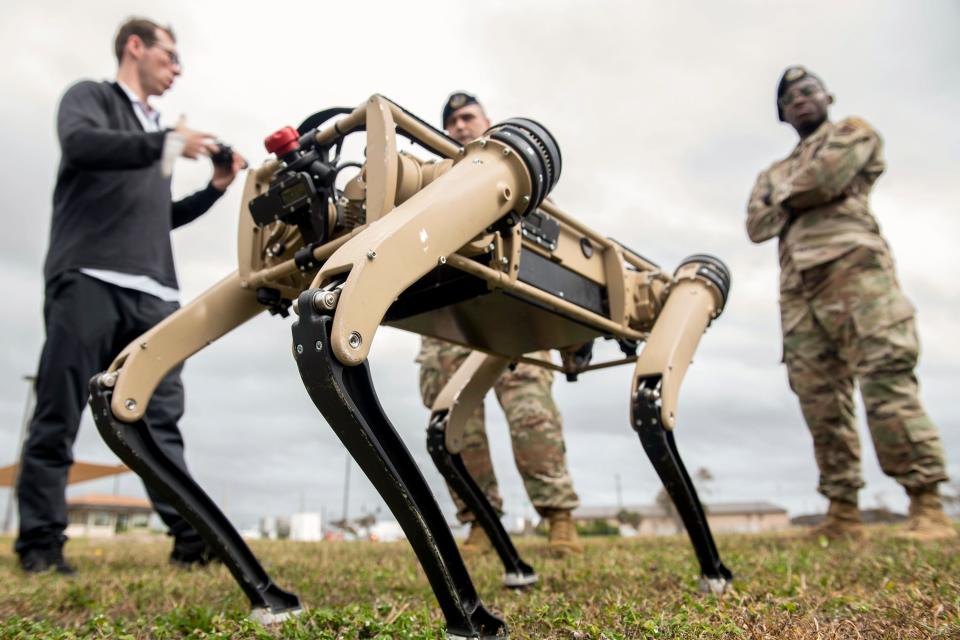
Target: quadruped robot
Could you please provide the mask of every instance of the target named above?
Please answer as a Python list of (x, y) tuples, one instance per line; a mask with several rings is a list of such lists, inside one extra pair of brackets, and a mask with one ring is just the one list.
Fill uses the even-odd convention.
[[(721, 261), (708, 255), (690, 255), (671, 276), (634, 251), (592, 230), (545, 199), (560, 178), (562, 158), (557, 143), (544, 126), (523, 117), (501, 122), (464, 147), (389, 100), (376, 94), (355, 109), (335, 108), (313, 114), (296, 130), (287, 126), (266, 139), (267, 150), (276, 157), (248, 173), (239, 224), (238, 269), (125, 348), (106, 371), (91, 379), (91, 403), (98, 430), (117, 455), (176, 507), (229, 569), (252, 604), (254, 619), (271, 623), (302, 611), (299, 598), (277, 586), (221, 511), (198, 484), (171, 462), (152, 438), (143, 416), (154, 389), (167, 372), (213, 341), (263, 311), (284, 315), (294, 310), (293, 351), (307, 393), (399, 521), (435, 593), (451, 638), (504, 637), (507, 625), (482, 604), (444, 518), (419, 469), (379, 404), (366, 361), (379, 326), (385, 325), (461, 344), (474, 350), (437, 397), (427, 428), (427, 448), (443, 476), (476, 515), (504, 565), (504, 585), (521, 588), (535, 583), (538, 575), (520, 556), (493, 509), (467, 471), (460, 456), (466, 420), (506, 367), (519, 360), (560, 371), (570, 377), (599, 368), (633, 363), (629, 395), (631, 423), (683, 521), (701, 567), (701, 589), (721, 593), (733, 578), (721, 560), (701, 504), (674, 442), (679, 389), (701, 335), (725, 307), (731, 275)], [(617, 340), (624, 358), (591, 364), (590, 346), (596, 338)], [(340, 160), (345, 137), (366, 132), (366, 155), (363, 163)], [(396, 148), (399, 134), (439, 157), (426, 161)], [(524, 355), (547, 349), (561, 350), (563, 366)], [(346, 182), (337, 175), (350, 166), (358, 173)]]

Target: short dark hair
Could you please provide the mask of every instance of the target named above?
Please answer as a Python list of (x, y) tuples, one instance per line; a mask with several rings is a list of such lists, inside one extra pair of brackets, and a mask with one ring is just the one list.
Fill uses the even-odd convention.
[(132, 17), (120, 26), (114, 44), (116, 57), (119, 64), (121, 62), (126, 43), (131, 36), (135, 35), (139, 37), (147, 47), (153, 46), (157, 42), (156, 32), (158, 29), (167, 33), (172, 40), (176, 40), (171, 26), (162, 26), (151, 20), (144, 18)]

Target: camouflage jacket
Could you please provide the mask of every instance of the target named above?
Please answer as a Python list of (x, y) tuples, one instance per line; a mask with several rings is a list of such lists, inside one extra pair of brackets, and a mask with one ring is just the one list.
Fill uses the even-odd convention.
[(791, 266), (800, 271), (834, 260), (861, 245), (884, 251), (887, 246), (869, 209), (868, 197), (873, 184), (885, 169), (880, 136), (862, 119), (851, 117), (837, 123), (825, 122), (811, 135), (801, 141), (787, 158), (776, 162), (758, 176), (747, 207), (747, 231), (751, 240), (758, 243), (778, 236), (780, 240), (779, 249), (781, 267), (787, 271)]

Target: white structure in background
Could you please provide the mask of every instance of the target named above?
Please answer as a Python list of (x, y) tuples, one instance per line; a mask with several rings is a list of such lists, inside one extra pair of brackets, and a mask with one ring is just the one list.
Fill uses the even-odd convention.
[(261, 531), (258, 527), (249, 527), (239, 531), (241, 537), (247, 540), (255, 540), (263, 538), (263, 535)]
[(262, 538), (269, 539), (278, 539), (277, 520), (276, 516), (264, 516), (260, 518), (260, 534)]
[(321, 513), (314, 512), (302, 512), (293, 514), (290, 519), (290, 532), (289, 536), (291, 540), (314, 542), (323, 540)]
[(268, 516), (263, 516), (260, 520), (260, 534), (262, 538), (269, 539), (286, 539), (290, 537), (290, 520), (284, 517)]
[(379, 521), (372, 525), (367, 529), (369, 539), (374, 541), (387, 542), (391, 542), (405, 539), (405, 535), (399, 523), (395, 521)]

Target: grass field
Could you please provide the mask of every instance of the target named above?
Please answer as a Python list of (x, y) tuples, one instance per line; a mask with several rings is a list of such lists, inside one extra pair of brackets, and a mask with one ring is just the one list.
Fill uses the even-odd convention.
[[(736, 574), (735, 590), (720, 597), (698, 595), (696, 588), (696, 565), (686, 538), (591, 538), (583, 557), (550, 558), (541, 539), (519, 540), (520, 552), (539, 569), (541, 583), (525, 593), (500, 588), (500, 566), (493, 556), (467, 558), (483, 602), (508, 620), (511, 638), (785, 638), (789, 639), (876, 638), (960, 638), (960, 543), (921, 545), (893, 540), (890, 529), (874, 528), (868, 541), (855, 545), (810, 541), (797, 535), (722, 536), (717, 540), (726, 563)], [(356, 638), (443, 638), (443, 624), (431, 591), (407, 544), (253, 542), (253, 548), (281, 587), (297, 592), (309, 609), (303, 616), (269, 630), (247, 621), (248, 604), (223, 566), (185, 572), (166, 565), (167, 542), (70, 542), (68, 554), (81, 573), (70, 580), (50, 575), (26, 576), (17, 569), (9, 538), (0, 541), (0, 638)]]

